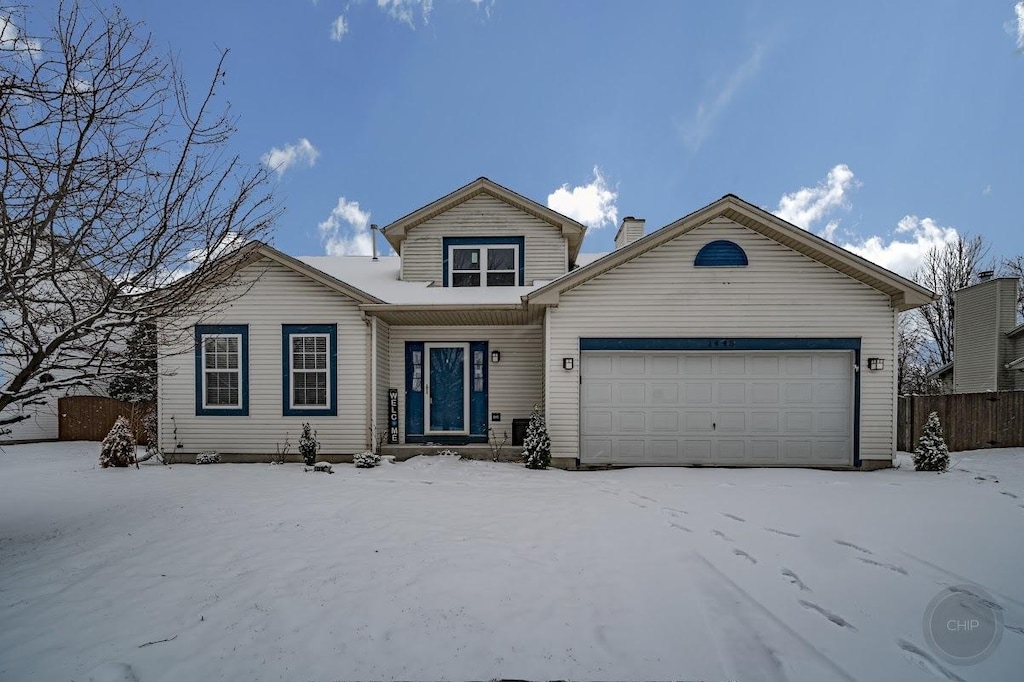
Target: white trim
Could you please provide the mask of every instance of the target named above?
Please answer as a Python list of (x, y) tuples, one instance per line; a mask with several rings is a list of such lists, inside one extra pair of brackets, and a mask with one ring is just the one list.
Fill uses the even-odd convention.
[(371, 442), (369, 445), (371, 449), (375, 448), (377, 433), (380, 429), (380, 425), (377, 419), (378, 366), (377, 327), (377, 317), (370, 317), (370, 333), (371, 339), (370, 343), (371, 361), (370, 400), (371, 436)]
[[(488, 288), (487, 277), (488, 273), (507, 273), (511, 271), (513, 275), (513, 283), (509, 285), (492, 285), (491, 288), (505, 288), (519, 286), (519, 266), (521, 258), (519, 244), (513, 244), (493, 243), (489, 244), (449, 244), (447, 257), (448, 269), (448, 280), (449, 288), (455, 288), (454, 281), (455, 270), (454, 265), (454, 252), (459, 249), (470, 250), (478, 250), (480, 270), (459, 270), (458, 273), (478, 273), (480, 277), (480, 283), (477, 288)], [(510, 271), (506, 269), (496, 270), (489, 270), (486, 265), (488, 249), (512, 249), (514, 255), (513, 266)], [(461, 288), (475, 288), (473, 287), (457, 287)]]
[[(290, 410), (321, 410), (328, 411), (332, 409), (331, 400), (331, 343), (330, 334), (324, 333), (308, 333), (296, 332), (288, 334), (289, 374), (289, 391), (288, 402)], [(296, 338), (323, 338), (325, 343), (325, 366), (324, 370), (316, 369), (301, 369), (300, 372), (310, 374), (323, 374), (326, 380), (325, 385), (325, 404), (308, 404), (296, 405), (294, 399), (296, 386), (295, 381), (296, 370), (294, 364), (294, 345), (292, 341)]]
[[(200, 335), (201, 351), (201, 378), (202, 408), (211, 410), (224, 409), (241, 409), (243, 405), (243, 398), (242, 355), (243, 338), (242, 334), (232, 333), (204, 333)], [(231, 404), (208, 404), (207, 399), (207, 377), (210, 372), (221, 374), (235, 373), (238, 378), (238, 402)], [(208, 368), (206, 364), (207, 352), (206, 339), (218, 339), (220, 338), (235, 338), (237, 342), (236, 356), (238, 365), (233, 369), (226, 369)]]
[[(424, 406), (424, 435), (468, 435), (470, 426), (470, 343), (426, 342), (424, 346), (423, 371)], [(431, 431), (430, 426), (430, 408), (431, 404), (430, 385), (430, 351), (434, 348), (463, 348), (463, 360), (464, 428), (460, 431)]]

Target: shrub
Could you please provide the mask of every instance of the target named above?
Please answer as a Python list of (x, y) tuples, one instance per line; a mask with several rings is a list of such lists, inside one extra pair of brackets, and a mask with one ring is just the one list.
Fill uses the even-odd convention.
[(203, 464), (211, 464), (220, 463), (219, 453), (216, 451), (204, 451), (197, 454), (196, 459), (196, 464), (202, 465)]
[(381, 460), (380, 455), (368, 450), (364, 452), (354, 455), (353, 462), (357, 468), (372, 468), (377, 466)]
[(544, 417), (538, 405), (533, 410), (524, 440), (523, 453), (526, 468), (543, 469), (549, 467), (551, 458), (550, 451), (551, 442), (547, 431)]
[(916, 471), (927, 471), (946, 472), (949, 467), (949, 457), (948, 448), (944, 440), (940, 422), (937, 412), (932, 411), (929, 416), (914, 452), (914, 463)]
[(303, 458), (305, 466), (313, 466), (320, 448), (320, 444), (317, 439), (317, 432), (312, 430), (309, 423), (304, 423), (299, 441), (298, 448), (299, 453)]
[(127, 419), (120, 415), (102, 442), (99, 462), (101, 467), (127, 467), (133, 464), (137, 466), (136, 457), (136, 442)]

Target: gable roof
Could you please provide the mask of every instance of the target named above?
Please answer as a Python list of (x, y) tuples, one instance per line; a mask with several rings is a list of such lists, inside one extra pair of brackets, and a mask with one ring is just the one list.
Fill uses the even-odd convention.
[(1007, 332), (1006, 331), (1006, 336), (1010, 338), (1014, 338), (1023, 334), (1024, 334), (1024, 324), (1021, 324), (1016, 327)]
[(484, 177), (480, 177), (472, 182), (393, 222), (383, 228), (382, 233), (397, 253), (401, 253), (400, 246), (410, 229), (479, 195), (488, 195), (527, 213), (558, 228), (563, 236), (568, 240), (570, 261), (575, 262), (581, 246), (586, 229), (584, 225), (566, 216), (521, 195)]
[(209, 265), (215, 269), (234, 272), (265, 258), (307, 277), (362, 304), (378, 304), (384, 301), (321, 270), (284, 253), (260, 241), (252, 241), (226, 255), (220, 257)]
[(718, 217), (724, 217), (782, 244), (889, 296), (895, 309), (902, 311), (918, 307), (936, 299), (930, 290), (823, 239), (729, 193), (716, 201), (634, 242), (531, 292), (525, 298), (529, 303), (554, 304), (560, 295), (598, 276)]

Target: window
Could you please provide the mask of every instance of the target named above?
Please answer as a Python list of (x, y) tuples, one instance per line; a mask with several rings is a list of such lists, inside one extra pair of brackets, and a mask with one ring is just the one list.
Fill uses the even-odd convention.
[(289, 416), (336, 415), (337, 338), (335, 325), (283, 325), (282, 343), (283, 387), (283, 414)]
[(694, 266), (699, 267), (743, 267), (748, 265), (748, 259), (742, 248), (734, 242), (726, 240), (715, 240), (703, 246), (696, 255)]
[(196, 352), (196, 415), (248, 416), (248, 327), (244, 325), (200, 325), (195, 328)]
[(444, 238), (444, 286), (461, 287), (499, 287), (522, 286), (524, 270), (522, 260), (524, 241), (523, 237), (497, 237), (493, 238)]

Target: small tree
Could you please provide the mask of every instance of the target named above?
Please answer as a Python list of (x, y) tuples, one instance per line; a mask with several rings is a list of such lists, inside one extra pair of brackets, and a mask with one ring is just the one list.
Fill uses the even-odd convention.
[(940, 422), (937, 412), (932, 411), (929, 416), (914, 453), (914, 463), (916, 471), (929, 471), (946, 472), (949, 467), (949, 457), (948, 448), (944, 440)]
[(544, 417), (538, 405), (533, 410), (524, 440), (523, 451), (526, 467), (533, 469), (546, 469), (550, 464), (550, 439), (547, 431)]
[(137, 468), (136, 455), (136, 442), (128, 421), (124, 416), (119, 416), (114, 425), (102, 442), (99, 462), (102, 468), (113, 467), (127, 467), (134, 464)]
[(312, 430), (309, 423), (304, 423), (302, 433), (299, 440), (298, 449), (306, 466), (314, 466), (320, 446), (316, 431)]

